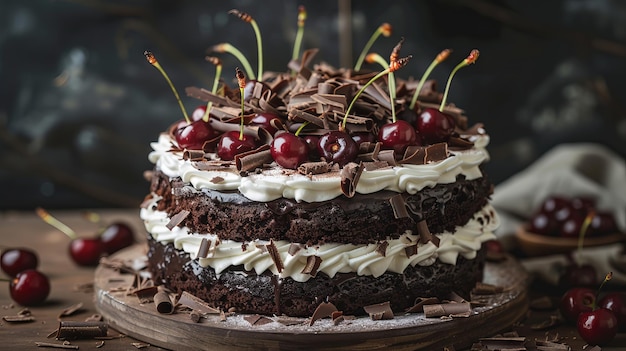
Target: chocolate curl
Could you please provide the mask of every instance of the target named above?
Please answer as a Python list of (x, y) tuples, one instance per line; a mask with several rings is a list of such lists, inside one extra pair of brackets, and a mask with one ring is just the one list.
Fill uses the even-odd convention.
[(471, 307), (469, 302), (465, 302), (463, 303), (448, 303), (438, 304), (424, 305), (423, 308), (425, 317), (429, 318), (446, 316), (459, 317), (468, 317), (471, 312)]
[(197, 310), (202, 313), (211, 314), (219, 314), (220, 310), (210, 306), (205, 302), (199, 298), (185, 291), (183, 291), (177, 303), (181, 305), (189, 307), (193, 310)]
[(288, 253), (292, 256), (293, 256), (299, 251), (305, 247), (304, 245), (296, 243), (291, 243), (288, 249)]
[(474, 143), (466, 139), (460, 137), (454, 136), (450, 136), (447, 142), (448, 145), (450, 149), (457, 150), (466, 150), (471, 149), (474, 145)]
[(157, 286), (151, 286), (145, 288), (137, 289), (133, 292), (137, 297), (138, 298), (140, 303), (143, 304), (152, 302), (154, 299), (155, 294), (159, 291), (158, 290)]
[(174, 310), (174, 306), (172, 302), (168, 293), (164, 291), (159, 291), (153, 296), (154, 303), (158, 312), (162, 314), (171, 314)]
[(15, 315), (13, 316), (3, 316), (2, 318), (5, 322), (14, 323), (20, 323), (31, 322), (35, 321), (35, 320), (34, 316), (30, 315)]
[(438, 298), (434, 297), (422, 298), (420, 297), (415, 300), (414, 305), (406, 310), (407, 313), (419, 313), (424, 312), (423, 306), (427, 305), (437, 304), (440, 302)]
[(329, 163), (324, 161), (320, 161), (318, 162), (306, 162), (302, 164), (298, 167), (298, 173), (305, 175), (321, 174), (329, 172), (331, 167)]
[(267, 317), (256, 314), (257, 315), (249, 315), (244, 317), (244, 319), (252, 325), (254, 326), (258, 326), (266, 324), (273, 322), (273, 320)]
[(383, 303), (372, 305), (362, 307), (369, 315), (372, 320), (379, 320), (394, 319), (394, 315), (389, 302), (385, 302)]
[(313, 314), (309, 323), (309, 326), (313, 326), (314, 322), (320, 319), (327, 317), (331, 317), (333, 313), (338, 311), (338, 310), (335, 305), (329, 302), (322, 302), (316, 309)]
[(182, 223), (185, 218), (190, 214), (190, 211), (186, 210), (182, 210), (171, 218), (171, 219), (166, 226), (167, 228), (171, 230), (175, 227)]
[(335, 326), (342, 322), (344, 320), (344, 316), (342, 311), (336, 311), (331, 314), (331, 318), (333, 322), (333, 326), (334, 324)]
[(318, 113), (326, 112), (343, 111), (347, 108), (347, 103), (345, 95), (328, 94), (324, 94), (318, 93), (311, 96), (312, 100), (323, 106), (328, 106), (324, 109), (318, 109)]
[(423, 220), (417, 223), (417, 232), (419, 235), (419, 240), (421, 244), (427, 244), (427, 243), (432, 241), (438, 248), (440, 240), (437, 236), (431, 234), (425, 220)]
[(100, 337), (106, 337), (108, 332), (108, 324), (105, 322), (92, 322), (70, 321), (61, 321), (57, 330), (56, 339), (86, 339)]
[(309, 274), (314, 277), (316, 276), (317, 272), (322, 261), (322, 258), (318, 256), (313, 255), (307, 257), (307, 262), (301, 273), (305, 274)]
[(390, 198), (389, 201), (393, 211), (395, 219), (408, 218), (409, 216), (408, 212), (406, 208), (406, 203), (404, 198), (401, 194), (397, 194)]
[(374, 159), (377, 161), (383, 161), (388, 163), (389, 165), (393, 166), (397, 165), (397, 163), (395, 158), (395, 154), (394, 150), (379, 150), (381, 151), (374, 155)]
[(205, 151), (201, 150), (190, 150), (186, 149), (183, 153), (183, 159), (186, 160), (195, 161), (199, 161), (204, 160)]
[(326, 125), (321, 117), (306, 112), (299, 109), (289, 109), (288, 116), (288, 120), (293, 120), (297, 118), (302, 120), (313, 124), (321, 128), (326, 128)]
[(346, 197), (351, 198), (355, 195), (358, 181), (359, 180), (363, 170), (362, 163), (358, 164), (351, 162), (345, 166), (341, 169), (340, 173), (341, 179), (341, 189), (343, 193)]
[(279, 252), (276, 246), (272, 240), (271, 239), (269, 244), (265, 245), (265, 249), (266, 248), (268, 253), (273, 261), (279, 273), (281, 273), (284, 268), (283, 262)]
[(235, 161), (237, 170), (241, 172), (245, 172), (261, 167), (265, 164), (270, 164), (273, 160), (270, 150), (270, 145), (265, 144), (260, 147), (252, 151), (239, 154), (235, 156)]

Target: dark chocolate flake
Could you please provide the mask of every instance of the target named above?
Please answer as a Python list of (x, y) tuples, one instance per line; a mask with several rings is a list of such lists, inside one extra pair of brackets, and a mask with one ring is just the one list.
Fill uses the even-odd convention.
[(386, 251), (389, 245), (389, 242), (385, 240), (379, 243), (378, 244), (376, 248), (376, 252), (381, 255), (381, 256), (386, 257)]
[(416, 244), (411, 244), (413, 245), (406, 246), (405, 249), (405, 253), (408, 258), (409, 258), (418, 253), (418, 245)]
[(277, 269), (279, 273), (281, 273), (284, 267), (282, 259), (279, 252), (277, 248), (272, 240), (270, 240), (270, 243), (266, 245), (265, 246)]
[(391, 205), (394, 215), (394, 219), (408, 218), (409, 216), (408, 212), (406, 208), (406, 203), (404, 198), (401, 194), (397, 194), (390, 198), (389, 201)]
[(369, 314), (372, 320), (380, 320), (393, 319), (394, 315), (389, 302), (385, 302), (377, 304), (362, 307), (365, 311), (365, 312)]
[(263, 166), (265, 164), (270, 164), (273, 160), (271, 153), (269, 149), (269, 145), (265, 144), (264, 145), (252, 151), (245, 153), (239, 154), (235, 156), (235, 160), (236, 166), (238, 171), (243, 172), (247, 172)]
[(201, 241), (200, 247), (199, 247), (197, 255), (198, 258), (206, 258), (208, 255), (211, 245), (212, 242), (209, 241), (205, 238), (204, 237)]
[(273, 321), (273, 320), (265, 316), (261, 316), (261, 315), (256, 314), (254, 315), (250, 315), (244, 316), (244, 320), (245, 320), (254, 326), (258, 326), (270, 323), (274, 322)]
[(159, 291), (153, 296), (154, 303), (158, 312), (162, 314), (169, 314), (173, 313), (174, 309), (174, 305), (168, 293), (164, 291)]
[(329, 163), (322, 161), (317, 162), (307, 162), (300, 165), (297, 170), (300, 174), (307, 175), (321, 174), (329, 172), (331, 167)]
[(342, 168), (340, 172), (341, 180), (341, 189), (344, 195), (349, 198), (352, 198), (356, 193), (357, 184), (363, 170), (363, 163), (356, 164), (351, 162), (346, 165)]
[(316, 309), (313, 314), (309, 323), (309, 326), (313, 326), (314, 322), (320, 319), (327, 317), (331, 317), (334, 312), (338, 311), (338, 310), (335, 305), (329, 302), (322, 302)]
[(313, 255), (307, 257), (307, 262), (301, 273), (304, 274), (309, 274), (314, 277), (316, 276), (317, 272), (322, 261), (322, 258), (318, 256)]
[(423, 220), (417, 223), (417, 233), (419, 234), (420, 238), (420, 243), (425, 244), (432, 241), (438, 248), (440, 240), (437, 236), (431, 234), (430, 230), (429, 229), (425, 220)]
[(175, 227), (182, 223), (185, 218), (191, 213), (187, 210), (183, 210), (178, 213), (172, 217), (168, 224), (167, 223), (166, 227), (171, 230)]

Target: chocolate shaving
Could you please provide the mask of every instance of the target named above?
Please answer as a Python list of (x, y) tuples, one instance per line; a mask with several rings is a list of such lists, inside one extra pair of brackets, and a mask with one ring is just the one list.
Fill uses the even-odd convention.
[(330, 171), (331, 167), (329, 163), (324, 161), (320, 161), (318, 162), (306, 162), (300, 165), (297, 170), (301, 174), (308, 175), (317, 174), (321, 174), (326, 173)]
[(269, 244), (265, 245), (266, 248), (268, 253), (273, 261), (279, 273), (281, 273), (284, 268), (283, 262), (279, 252), (272, 239)]
[(292, 256), (293, 256), (300, 250), (304, 248), (305, 247), (301, 244), (295, 243), (291, 243), (288, 249), (288, 253)]
[(459, 137), (455, 136), (451, 136), (448, 140), (447, 143), (450, 148), (456, 150), (464, 150), (471, 149), (474, 145), (474, 143), (466, 139)]
[(38, 347), (52, 348), (67, 349), (76, 349), (74, 350), (80, 349), (78, 345), (65, 344), (60, 344), (44, 342), (35, 342), (35, 345)]
[(430, 230), (429, 229), (425, 220), (423, 220), (417, 223), (417, 232), (419, 235), (419, 240), (421, 244), (427, 244), (427, 243), (432, 241), (438, 248), (440, 241), (440, 239), (436, 236), (431, 234)]
[(91, 322), (69, 321), (60, 321), (56, 337), (58, 339), (86, 339), (106, 336), (108, 332), (108, 324), (105, 322)]
[(185, 291), (183, 291), (180, 297), (177, 302), (179, 304), (190, 308), (193, 310), (197, 310), (202, 313), (209, 314), (219, 314), (220, 310), (210, 306), (205, 302), (199, 298)]
[(307, 262), (301, 273), (305, 274), (309, 274), (314, 277), (316, 276), (317, 272), (322, 261), (322, 258), (318, 256), (314, 255), (307, 257)]
[(205, 154), (203, 150), (188, 150), (186, 149), (183, 153), (183, 160), (198, 161), (203, 160)]
[(346, 197), (351, 198), (355, 195), (358, 182), (363, 171), (362, 162), (358, 164), (351, 162), (346, 165), (342, 168), (340, 172), (341, 180), (341, 189), (343, 193)]
[(223, 182), (225, 180), (224, 178), (219, 176), (214, 176), (216, 177), (211, 178), (209, 181), (214, 184), (218, 184)]
[(18, 323), (31, 322), (35, 321), (35, 320), (34, 316), (30, 315), (16, 315), (14, 316), (3, 316), (2, 319), (7, 322), (12, 323)]
[(135, 348), (140, 349), (147, 348), (151, 346), (150, 344), (141, 342), (132, 342), (131, 345), (133, 345)]
[(394, 219), (408, 218), (409, 216), (408, 212), (406, 208), (406, 203), (404, 198), (401, 194), (397, 194), (390, 198), (389, 201), (391, 205), (394, 215)]
[(201, 313), (199, 311), (193, 310), (190, 313), (190, 318), (193, 322), (198, 323), (199, 323), (202, 317)]
[(381, 320), (394, 319), (394, 315), (389, 302), (385, 302), (377, 304), (362, 307), (369, 315), (372, 320)]
[(490, 295), (500, 293), (504, 290), (503, 289), (502, 287), (484, 283), (480, 282), (477, 282), (474, 288), (471, 293), (473, 294), (480, 295)]
[(335, 326), (342, 322), (344, 320), (344, 316), (342, 311), (336, 311), (331, 314), (331, 318), (333, 322), (333, 326), (334, 324)]
[(418, 245), (416, 244), (411, 244), (413, 245), (406, 246), (405, 249), (405, 253), (408, 258), (409, 258), (418, 253)]
[(386, 257), (386, 251), (389, 245), (389, 242), (385, 240), (379, 243), (378, 244), (376, 248), (376, 252), (381, 255), (381, 256)]
[(57, 318), (60, 319), (64, 317), (70, 316), (83, 309), (83, 303), (81, 302), (76, 304), (69, 306), (62, 311), (61, 312), (58, 316)]
[(420, 313), (424, 311), (423, 308), (424, 305), (438, 304), (440, 302), (438, 298), (434, 297), (422, 298), (420, 297), (415, 300), (414, 305), (406, 310), (405, 312), (410, 313)]
[(171, 230), (175, 227), (182, 223), (185, 218), (191, 213), (187, 210), (183, 210), (178, 213), (172, 217), (168, 224), (167, 223), (166, 227)]
[(235, 156), (235, 160), (236, 166), (238, 171), (242, 172), (246, 172), (261, 167), (265, 164), (270, 164), (273, 160), (270, 150), (269, 151), (270, 146), (266, 144), (252, 151), (244, 153), (239, 154)]
[(172, 302), (168, 293), (164, 291), (159, 291), (153, 296), (154, 303), (158, 312), (162, 314), (171, 314), (174, 310), (174, 306)]
[(395, 154), (394, 150), (379, 150), (381, 151), (374, 155), (374, 159), (377, 161), (382, 161), (386, 162), (390, 165), (395, 166), (397, 163), (395, 158)]
[(296, 317), (291, 317), (282, 315), (280, 316), (276, 316), (271, 318), (273, 321), (281, 324), (287, 326), (297, 325), (301, 325), (305, 323), (305, 319), (304, 318)]
[(256, 314), (254, 315), (250, 315), (244, 316), (244, 319), (252, 325), (258, 325), (258, 326), (270, 323), (274, 322), (273, 321), (273, 320), (265, 316), (264, 316)]
[(509, 350), (526, 350), (525, 343), (526, 345), (527, 339), (524, 337), (494, 337), (490, 338), (481, 338), (480, 343), (489, 350), (500, 350), (504, 351)]
[(444, 142), (443, 143), (439, 143), (428, 146), (426, 149), (425, 160), (424, 158), (425, 163), (431, 163), (440, 161), (446, 159), (448, 156), (448, 144)]
[(212, 242), (209, 241), (205, 238), (204, 237), (201, 241), (200, 247), (199, 247), (197, 255), (198, 258), (205, 258), (208, 256), (209, 250), (211, 246)]
[(470, 303), (466, 302), (462, 303), (450, 302), (452, 303), (448, 303), (425, 305), (423, 306), (424, 314), (427, 318), (447, 316), (456, 317), (469, 317), (471, 312), (471, 308)]
[(159, 289), (155, 286), (150, 286), (144, 288), (138, 289), (133, 292), (137, 297), (142, 305), (143, 304), (154, 302), (153, 301), (155, 294), (157, 294), (158, 290)]
[(329, 302), (322, 302), (316, 309), (313, 314), (309, 323), (309, 326), (311, 326), (318, 320), (327, 317), (331, 317), (333, 312), (339, 311), (338, 310), (335, 305)]

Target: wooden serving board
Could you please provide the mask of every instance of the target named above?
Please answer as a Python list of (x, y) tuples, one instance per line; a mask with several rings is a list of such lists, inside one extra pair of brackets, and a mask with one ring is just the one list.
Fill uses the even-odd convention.
[[(528, 275), (520, 264), (510, 256), (500, 263), (487, 262), (483, 282), (503, 287), (505, 292), (480, 297), (486, 305), (473, 308), (471, 316), (451, 319), (427, 318), (421, 313), (398, 315), (393, 319), (374, 321), (367, 317), (361, 317), (350, 321), (346, 320), (335, 326), (329, 319), (322, 319), (309, 326), (309, 319), (302, 318), (299, 325), (287, 325), (277, 322), (254, 326), (244, 319), (244, 315), (233, 315), (220, 322), (220, 315), (209, 315), (198, 323), (192, 322), (189, 313), (160, 314), (153, 303), (141, 303), (137, 296), (131, 295), (121, 287), (130, 285), (135, 275), (124, 274), (101, 264), (95, 272), (96, 308), (114, 329), (150, 344), (174, 350), (248, 350), (252, 349), (283, 350), (313, 349), (320, 350), (395, 350), (440, 349), (445, 346), (453, 346), (457, 349), (468, 347), (482, 337), (488, 337), (505, 330), (524, 316), (528, 308), (527, 287)], [(137, 245), (115, 254), (112, 258), (129, 261), (144, 257), (145, 245)]]

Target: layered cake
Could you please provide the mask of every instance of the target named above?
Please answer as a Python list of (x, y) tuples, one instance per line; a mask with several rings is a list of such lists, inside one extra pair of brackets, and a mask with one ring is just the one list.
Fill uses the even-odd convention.
[[(149, 157), (155, 168), (147, 174), (151, 180), (150, 193), (142, 205), (141, 216), (147, 228), (149, 269), (155, 282), (179, 293), (187, 292), (222, 310), (269, 315), (310, 316), (322, 302), (330, 302), (346, 314), (364, 314), (364, 306), (388, 302), (394, 312), (403, 312), (423, 297), (447, 298), (453, 292), (465, 297), (480, 279), (484, 264), (483, 243), (492, 239), (499, 220), (489, 202), (493, 187), (481, 167), (488, 159), (489, 137), (480, 123), (471, 125), (461, 109), (447, 103), (433, 81), (406, 79), (380, 74), (372, 64), (366, 69), (336, 69), (324, 63), (314, 63), (314, 49), (289, 63), (287, 73), (265, 73), (257, 79), (245, 79), (243, 72), (237, 70), (239, 89), (225, 85), (213, 91), (192, 87), (186, 93), (208, 103), (186, 121), (176, 122), (159, 136)], [(390, 57), (389, 67), (409, 61), (397, 59), (398, 45)], [(191, 125), (202, 125), (204, 133), (190, 133)], [(204, 136), (196, 145), (188, 141), (196, 134)], [(247, 140), (253, 140), (249, 147), (238, 147)]]

